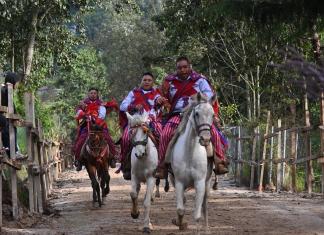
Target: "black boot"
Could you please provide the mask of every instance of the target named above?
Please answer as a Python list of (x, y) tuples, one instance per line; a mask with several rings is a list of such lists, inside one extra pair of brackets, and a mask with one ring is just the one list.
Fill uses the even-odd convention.
[(111, 158), (109, 162), (110, 167), (112, 168), (116, 168), (116, 162), (115, 158)]
[(131, 171), (129, 170), (124, 170), (123, 173), (123, 178), (126, 180), (131, 180)]

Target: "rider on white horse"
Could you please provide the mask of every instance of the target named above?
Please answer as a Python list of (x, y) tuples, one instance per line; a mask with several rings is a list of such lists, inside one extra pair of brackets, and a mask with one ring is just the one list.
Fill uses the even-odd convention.
[(141, 82), (140, 87), (132, 90), (123, 101), (120, 106), (121, 115), (123, 132), (121, 146), (121, 168), (117, 172), (117, 173), (122, 169), (124, 179), (130, 180), (131, 176), (130, 171), (131, 170), (129, 162), (130, 162), (129, 154), (131, 150), (129, 131), (129, 129), (125, 112), (129, 112), (131, 114), (137, 113), (141, 114), (145, 113), (149, 115), (150, 122), (149, 125), (152, 132), (155, 143), (158, 148), (159, 139), (161, 131), (160, 108), (165, 99), (161, 97), (160, 93), (154, 86), (154, 77), (151, 73), (147, 72), (143, 74)]
[[(214, 94), (214, 93), (206, 77), (192, 70), (190, 60), (186, 57), (179, 57), (176, 61), (176, 73), (167, 76), (163, 82), (161, 92), (163, 97), (166, 98), (169, 103), (169, 114), (163, 128), (161, 135), (159, 149), (159, 167), (156, 176), (160, 178), (165, 178), (166, 172), (166, 168), (164, 164), (165, 155), (170, 141), (181, 120), (181, 114), (186, 106), (188, 105), (190, 97), (200, 92), (210, 99)], [(211, 132), (212, 138), (212, 142), (214, 149), (214, 161), (217, 174), (224, 174), (228, 172), (227, 165), (228, 163), (225, 157), (224, 151), (226, 147), (226, 141), (216, 127), (212, 124)]]

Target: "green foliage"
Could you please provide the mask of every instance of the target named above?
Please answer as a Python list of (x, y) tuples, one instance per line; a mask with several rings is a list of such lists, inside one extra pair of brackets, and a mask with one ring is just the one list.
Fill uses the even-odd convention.
[[(54, 133), (58, 131), (62, 136), (69, 137), (71, 134), (71, 130), (75, 129), (76, 125), (74, 120), (75, 110), (80, 101), (86, 98), (89, 87), (96, 87), (98, 88), (103, 99), (107, 99), (109, 90), (109, 84), (106, 78), (106, 69), (102, 62), (99, 54), (91, 47), (83, 46), (75, 52), (75, 58), (71, 60), (69, 65), (61, 69), (50, 85), (51, 86), (59, 89), (58, 97), (56, 101), (49, 104), (48, 110), (51, 110), (53, 116), (50, 118), (56, 120), (55, 126), (52, 125), (52, 131)], [(53, 131), (53, 127), (57, 131)]]

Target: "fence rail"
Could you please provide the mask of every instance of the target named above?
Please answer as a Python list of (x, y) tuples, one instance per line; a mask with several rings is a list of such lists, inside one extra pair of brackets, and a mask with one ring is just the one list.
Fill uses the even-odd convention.
[[(305, 164), (304, 170), (305, 176), (305, 190), (311, 193), (314, 187), (314, 160), (316, 160), (321, 169), (321, 192), (324, 193), (324, 92), (322, 92), (320, 100), (320, 121), (318, 125), (311, 125), (307, 97), (305, 97), (304, 103), (304, 126), (295, 126), (296, 114), (292, 112), (292, 119), (283, 126), (281, 120), (277, 120), (276, 125), (274, 125), (274, 120), (271, 120), (270, 111), (268, 114), (266, 126), (263, 131), (259, 126), (253, 129), (249, 129), (238, 126), (225, 129), (228, 133), (230, 146), (229, 150), (228, 157), (232, 162), (232, 172), (235, 177), (236, 184), (240, 186), (246, 176), (246, 168), (250, 167), (248, 172), (250, 176), (249, 180), (251, 189), (257, 187), (260, 192), (263, 190), (265, 184), (274, 185), (277, 191), (288, 188), (296, 193), (297, 165)], [(313, 139), (310, 137), (314, 134), (318, 135), (320, 140), (319, 146), (315, 154)]]
[[(35, 109), (34, 96), (30, 93), (24, 94), (26, 119), (24, 120), (18, 115), (14, 113), (13, 98), (13, 87), (10, 83), (6, 84), (8, 91), (8, 107), (0, 106), (0, 113), (6, 116), (9, 122), (10, 150), (10, 156), (8, 156), (4, 150), (0, 150), (0, 231), (3, 224), (2, 213), (2, 188), (3, 184), (2, 179), (3, 171), (5, 167), (9, 168), (10, 172), (12, 199), (12, 210), (14, 220), (19, 218), (17, 187), (17, 171), (21, 170), (23, 165), (26, 167), (28, 175), (29, 212), (30, 213), (42, 213), (47, 206), (48, 196), (51, 192), (54, 181), (58, 178), (59, 173), (72, 166), (72, 157), (68, 152), (69, 145), (49, 140), (43, 138), (42, 124), (35, 116)], [(18, 126), (26, 128), (26, 139), (27, 157), (17, 159), (15, 155), (15, 145), (16, 147), (14, 128)], [(0, 148), (2, 149), (1, 132), (0, 134)], [(1, 95), (0, 97), (0, 105), (1, 103)]]

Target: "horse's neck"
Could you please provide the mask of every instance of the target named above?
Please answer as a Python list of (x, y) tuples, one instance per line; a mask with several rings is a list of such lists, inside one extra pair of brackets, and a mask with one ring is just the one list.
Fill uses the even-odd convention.
[(197, 138), (196, 132), (193, 125), (192, 124), (192, 120), (191, 122), (192, 116), (190, 116), (188, 121), (186, 125), (185, 131), (183, 135), (184, 135), (185, 143), (185, 150), (189, 152), (190, 153), (192, 153), (192, 150), (195, 146), (195, 142), (196, 136)]

